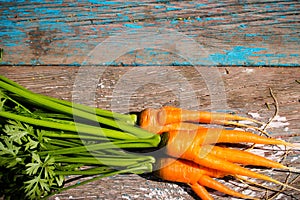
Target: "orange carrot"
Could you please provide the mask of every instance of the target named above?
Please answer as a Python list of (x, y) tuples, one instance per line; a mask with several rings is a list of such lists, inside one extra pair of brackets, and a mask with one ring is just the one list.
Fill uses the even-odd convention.
[(168, 134), (173, 136), (171, 137), (179, 137), (187, 143), (191, 143), (191, 140), (197, 140), (192, 143), (199, 145), (203, 145), (219, 143), (248, 143), (263, 144), (278, 145), (295, 146), (292, 144), (284, 141), (271, 138), (267, 138), (263, 136), (260, 136), (250, 132), (234, 130), (229, 130), (218, 128), (212, 128), (200, 127), (196, 130), (186, 131), (169, 131)]
[(205, 188), (205, 187), (202, 186), (197, 183), (195, 184), (190, 185), (190, 186), (195, 193), (203, 200), (213, 200), (213, 198), (211, 196)]
[(157, 120), (159, 110), (151, 108), (148, 108), (144, 110), (140, 113), (139, 120), (139, 126), (142, 128), (154, 133), (156, 133), (161, 129), (162, 125), (158, 124), (158, 118)]
[(211, 123), (218, 124), (244, 126), (243, 124), (232, 122), (230, 121), (239, 121), (244, 120), (253, 122), (258, 124), (262, 124), (262, 123), (253, 119), (225, 113), (216, 113), (204, 111), (198, 111), (186, 110), (179, 108), (169, 106), (165, 106), (160, 109), (149, 108), (141, 112), (140, 119), (140, 125), (143, 126), (149, 125), (154, 126), (162, 126), (168, 124), (183, 122), (188, 122)]
[(177, 160), (173, 158), (162, 158), (160, 161), (161, 166), (159, 166), (158, 173), (157, 171), (158, 176), (166, 180), (185, 183), (189, 184), (196, 194), (203, 199), (212, 199), (209, 194), (203, 186), (208, 187), (233, 196), (244, 198), (251, 198), (251, 197), (244, 195), (233, 190), (221, 184), (215, 180), (210, 177), (222, 177), (226, 174), (217, 170), (201, 167), (193, 162), (180, 159)]
[[(193, 183), (197, 182), (202, 175), (205, 175), (217, 178), (221, 178), (227, 175), (226, 173), (217, 170), (204, 167), (190, 161), (182, 159), (171, 158), (167, 157), (169, 158), (160, 158), (156, 164), (156, 169), (159, 169), (156, 172), (157, 175), (162, 178), (171, 181), (184, 182), (189, 183)], [(192, 177), (189, 173), (193, 174)], [(175, 169), (176, 173), (174, 174)]]
[(201, 141), (201, 136), (194, 135), (193, 137), (189, 137), (193, 140), (191, 141), (185, 138), (188, 138), (187, 134), (179, 131), (177, 132), (169, 132), (167, 140), (163, 137), (163, 141), (166, 142), (166, 151), (168, 155), (173, 156), (179, 158), (190, 160), (195, 162), (202, 166), (214, 169), (228, 173), (234, 175), (239, 175), (246, 176), (276, 183), (281, 185), (281, 183), (267, 176), (252, 171), (213, 155), (206, 151), (208, 149), (203, 150), (201, 145), (199, 145)]
[(225, 148), (217, 146), (211, 146), (207, 145), (209, 146), (203, 146), (201, 151), (205, 151), (206, 148), (208, 152), (209, 150), (209, 154), (210, 154), (228, 161), (245, 165), (251, 165), (267, 167), (272, 168), (283, 168), (287, 169), (289, 168), (275, 161), (270, 160), (258, 155), (245, 151), (243, 151), (235, 149)]
[(261, 124), (261, 123), (253, 119), (239, 116), (225, 113), (216, 113), (204, 111), (199, 111), (187, 110), (179, 108), (168, 106), (164, 106), (158, 113), (158, 119), (160, 124), (166, 124), (177, 123), (183, 121), (197, 122), (206, 123), (218, 123), (225, 124), (223, 123), (230, 120), (237, 121), (246, 120)]
[(204, 175), (199, 179), (198, 183), (203, 186), (208, 187), (221, 192), (229, 195), (238, 197), (248, 199), (254, 199), (256, 198), (252, 198), (246, 195), (244, 195), (229, 188), (223, 185), (217, 181), (212, 178), (208, 176)]

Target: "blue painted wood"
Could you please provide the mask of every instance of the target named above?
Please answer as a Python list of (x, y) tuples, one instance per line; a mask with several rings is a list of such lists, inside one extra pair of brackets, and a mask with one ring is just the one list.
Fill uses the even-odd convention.
[[(232, 0), (222, 1), (164, 1), (98, 1), (94, 0), (74, 2), (70, 1), (46, 1), (34, 0), (26, 1), (0, 0), (0, 48), (4, 49), (3, 58), (0, 65), (84, 65), (88, 54), (100, 43), (117, 34), (132, 32), (133, 33), (147, 29), (157, 30), (162, 29), (169, 29), (174, 30), (193, 40), (200, 45), (210, 55), (203, 55), (203, 59), (209, 61), (214, 65), (265, 66), (300, 66), (300, 4), (298, 0), (248, 1), (236, 1)], [(109, 64), (120, 65), (189, 65), (190, 63), (173, 52), (169, 52), (151, 47), (130, 52)], [(196, 64), (203, 65), (200, 61)], [(125, 42), (129, 38), (124, 38)]]

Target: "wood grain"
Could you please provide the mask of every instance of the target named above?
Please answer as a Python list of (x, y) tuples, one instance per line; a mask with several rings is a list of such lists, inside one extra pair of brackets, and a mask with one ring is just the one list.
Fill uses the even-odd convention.
[[(122, 112), (139, 111), (147, 107), (159, 107), (163, 105), (174, 105), (194, 109), (234, 112), (243, 116), (260, 115), (259, 120), (266, 122), (274, 115), (274, 102), (270, 95), (269, 89), (271, 87), (279, 105), (279, 117), (268, 130), (272, 136), (293, 142), (299, 142), (300, 118), (300, 96), (299, 83), (300, 71), (296, 68), (281, 68), (233, 67), (229, 68), (221, 67), (216, 68), (208, 67), (201, 67), (200, 71), (197, 67), (181, 67), (177, 66), (169, 67), (108, 67), (103, 70), (95, 68), (87, 68), (91, 77), (99, 77), (95, 86), (87, 84), (89, 80), (78, 76), (83, 76), (82, 67), (59, 67), (55, 66), (47, 67), (8, 67), (1, 66), (0, 74), (8, 77), (36, 92), (63, 99), (79, 101), (91, 105)], [(134, 175), (123, 175), (108, 178), (61, 193), (50, 199), (187, 199), (197, 199), (194, 193), (185, 185), (162, 182), (151, 175), (138, 176)], [(300, 168), (300, 160), (299, 151), (291, 151), (284, 163), (291, 166)], [(299, 199), (300, 194), (294, 191), (287, 190), (276, 199)], [(284, 181), (287, 176), (286, 172), (261, 170), (279, 180)], [(266, 157), (277, 158), (280, 151), (277, 149), (264, 151)], [(84, 98), (74, 94), (80, 94), (78, 88), (88, 91), (85, 95), (91, 93), (93, 102), (88, 98)], [(230, 181), (223, 183), (238, 190), (249, 190), (254, 188), (239, 188)], [(216, 192), (210, 191), (216, 199), (232, 199)], [(259, 197), (263, 197), (265, 190), (254, 192)], [(224, 91), (214, 89), (223, 84)], [(300, 174), (292, 174), (290, 181)], [(299, 188), (299, 179), (293, 185)], [(83, 80), (77, 88), (78, 80)], [(222, 80), (218, 83), (214, 83), (214, 80)], [(222, 98), (215, 102), (215, 97)], [(159, 77), (160, 81), (156, 81), (155, 77)], [(268, 194), (273, 194), (269, 190)], [(266, 103), (270, 106), (269, 110)]]
[[(300, 3), (296, 0), (278, 0), (258, 1), (254, 0), (240, 1), (231, 0), (221, 1), (155, 1), (151, 0), (135, 1), (83, 1), (79, 2), (69, 1), (45, 1), (23, 2), (7, 0), (1, 2), (0, 11), (1, 24), (0, 47), (4, 49), (1, 65), (74, 65), (86, 65), (85, 61), (89, 53), (99, 44), (115, 35), (122, 37), (123, 33), (134, 33), (144, 30), (150, 30), (158, 32), (165, 29), (173, 30), (191, 39), (209, 53), (209, 55), (203, 55), (203, 59), (208, 60), (214, 65), (265, 66), (300, 66), (299, 48), (300, 17), (299, 19)], [(187, 61), (175, 52), (152, 48), (134, 49), (108, 64), (117, 65), (180, 65), (188, 65)], [(136, 42), (124, 36), (122, 41)], [(204, 63), (200, 60), (196, 64), (201, 65)]]

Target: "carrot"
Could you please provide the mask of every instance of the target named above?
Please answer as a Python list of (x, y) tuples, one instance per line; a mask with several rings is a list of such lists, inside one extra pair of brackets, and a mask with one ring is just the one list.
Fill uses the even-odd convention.
[[(272, 178), (262, 174), (257, 173), (238, 165), (221, 158), (219, 158), (223, 156), (218, 157), (211, 154), (206, 150), (208, 149), (203, 150), (203, 146), (199, 145), (199, 140), (200, 142), (202, 137), (197, 136), (192, 137), (192, 142), (185, 138), (188, 138), (187, 134), (183, 132), (178, 131), (176, 132), (169, 132), (168, 136), (163, 135), (163, 142), (165, 142), (166, 148), (166, 153), (171, 156), (192, 161), (202, 166), (214, 169), (229, 174), (236, 176), (237, 175), (245, 176), (263, 180), (271, 182), (291, 188), (296, 190), (300, 190), (287, 185), (286, 185)], [(273, 139), (270, 140), (273, 141)]]
[(217, 181), (212, 178), (208, 176), (205, 175), (200, 178), (202, 179), (199, 179), (198, 183), (203, 186), (208, 187), (221, 192), (229, 195), (238, 197), (248, 199), (256, 199), (251, 197), (244, 195), (229, 188), (223, 185)]
[(179, 108), (169, 106), (165, 106), (159, 111), (158, 115), (158, 119), (160, 124), (165, 124), (176, 123), (182, 121), (198, 122), (205, 123), (219, 123), (223, 124), (230, 120), (233, 121), (238, 121), (245, 120), (261, 124), (261, 122), (259, 122), (253, 119), (239, 116), (225, 113), (216, 113), (204, 111), (199, 111), (187, 110)]
[(190, 186), (195, 193), (203, 200), (213, 200), (213, 199), (206, 189), (204, 189), (206, 188), (202, 186), (197, 183), (196, 184), (190, 185)]
[(185, 131), (196, 130), (202, 126), (200, 126), (195, 124), (189, 123), (176, 123), (172, 124), (168, 124), (163, 126), (151, 126), (141, 127), (144, 129), (149, 131), (153, 133), (161, 134), (167, 132), (176, 130), (181, 131)]
[[(227, 175), (228, 174), (218, 170), (217, 170), (201, 166), (197, 164), (187, 160), (168, 157), (169, 158), (160, 158), (156, 164), (155, 169), (158, 169), (155, 174), (162, 178), (171, 181), (184, 182), (193, 183), (197, 182), (202, 175), (205, 175), (217, 178), (221, 178)], [(189, 175), (189, 173), (193, 174), (193, 176)], [(173, 172), (176, 171), (176, 173)]]
[(185, 140), (186, 142), (184, 143), (191, 143), (191, 140), (194, 139), (193, 143), (199, 145), (203, 145), (219, 143), (248, 143), (263, 144), (276, 145), (295, 146), (292, 144), (284, 141), (271, 138), (267, 138), (263, 136), (260, 136), (250, 132), (234, 130), (229, 130), (218, 128), (212, 128), (200, 127), (196, 130), (186, 131), (169, 131), (168, 134), (173, 137), (177, 137), (181, 138), (175, 140)]
[(168, 124), (172, 124), (182, 122), (189, 122), (210, 123), (226, 125), (244, 126), (248, 127), (249, 126), (242, 124), (231, 121), (239, 121), (244, 120), (256, 123), (257, 124), (263, 124), (256, 120), (250, 118), (224, 113), (216, 113), (204, 111), (198, 111), (186, 110), (179, 108), (169, 106), (165, 106), (160, 109), (156, 109), (150, 108), (143, 110), (140, 115), (140, 124), (142, 127), (153, 126), (162, 126)]
[(212, 199), (212, 198), (207, 191), (203, 186), (211, 188), (227, 194), (233, 196), (250, 199), (248, 198), (254, 199), (253, 198), (242, 194), (235, 191), (221, 184), (215, 180), (210, 177), (222, 177), (226, 175), (223, 172), (213, 169), (202, 167), (197, 164), (190, 161), (179, 159), (177, 160), (173, 158), (160, 158), (160, 165), (158, 169), (157, 175), (163, 179), (170, 181), (186, 183), (190, 185), (193, 190), (197, 195), (203, 199)]
[(209, 146), (205, 146), (201, 147), (203, 152), (206, 148), (209, 153), (210, 154), (228, 161), (245, 165), (250, 165), (266, 167), (273, 168), (278, 168), (289, 169), (289, 168), (275, 161), (270, 160), (258, 155), (245, 151), (243, 151), (235, 149), (225, 148), (217, 146), (213, 146), (207, 145)]

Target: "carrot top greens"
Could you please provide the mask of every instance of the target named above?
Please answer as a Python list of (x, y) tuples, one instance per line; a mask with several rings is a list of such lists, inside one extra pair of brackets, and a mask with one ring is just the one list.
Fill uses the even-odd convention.
[[(53, 98), (32, 92), (3, 76), (0, 77), (0, 182), (1, 186), (0, 195), (8, 199), (30, 199), (45, 198), (66, 189), (80, 185), (93, 180), (121, 173), (143, 173), (152, 171), (152, 165), (155, 161), (154, 157), (135, 153), (125, 149), (133, 149), (157, 147), (160, 142), (160, 136), (135, 126), (136, 117), (133, 115), (121, 114)], [(97, 175), (90, 180), (63, 188), (66, 175)]]

